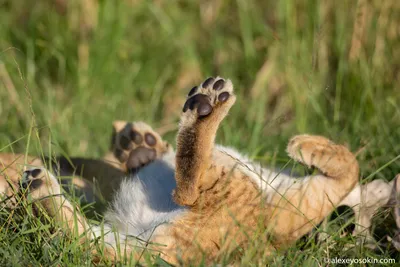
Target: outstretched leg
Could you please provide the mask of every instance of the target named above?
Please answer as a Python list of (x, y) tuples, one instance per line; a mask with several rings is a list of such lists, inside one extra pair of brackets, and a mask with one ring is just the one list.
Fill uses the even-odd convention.
[(219, 77), (215, 78), (209, 78), (200, 85), (192, 88), (184, 105), (183, 112), (180, 123), (180, 127), (177, 138), (176, 159), (176, 171), (175, 175), (177, 186), (174, 195), (175, 202), (181, 205), (193, 205), (199, 196), (199, 188), (201, 185), (203, 177), (210, 166), (212, 153), (216, 133), (220, 123), (227, 114), (229, 110), (234, 103), (236, 98), (233, 93), (233, 86), (231, 81)]
[(357, 161), (353, 154), (345, 147), (340, 145), (335, 144), (331, 141), (321, 136), (300, 135), (291, 139), (288, 146), (287, 151), (290, 157), (299, 162), (304, 164), (309, 167), (315, 167), (323, 174), (306, 177), (302, 179), (297, 179), (287, 187), (278, 189), (278, 191), (271, 200), (271, 204), (273, 209), (271, 220), (273, 228), (279, 243), (285, 243), (296, 240), (309, 231), (317, 224), (323, 220), (347, 195), (354, 187), (358, 181), (359, 170)]

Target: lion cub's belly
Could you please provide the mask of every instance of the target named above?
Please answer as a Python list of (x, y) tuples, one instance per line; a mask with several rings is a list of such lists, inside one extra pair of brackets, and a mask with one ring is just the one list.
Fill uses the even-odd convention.
[(183, 215), (187, 209), (176, 204), (172, 199), (172, 192), (176, 185), (173, 167), (164, 161), (156, 160), (147, 166), (141, 169), (138, 173), (127, 176), (121, 184), (119, 190), (117, 191), (109, 209), (105, 215), (105, 219), (118, 228), (121, 233), (125, 233), (143, 238), (148, 238), (159, 225), (169, 222), (178, 216)]

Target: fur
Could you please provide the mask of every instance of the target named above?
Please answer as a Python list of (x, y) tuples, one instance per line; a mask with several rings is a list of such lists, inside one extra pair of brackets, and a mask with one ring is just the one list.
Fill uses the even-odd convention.
[[(106, 224), (104, 229), (90, 225), (74, 206), (62, 196), (54, 194), (62, 191), (54, 175), (42, 167), (26, 171), (23, 177), (32, 197), (40, 202), (46, 212), (62, 225), (65, 229), (86, 239), (104, 237), (106, 242), (105, 255), (112, 260), (119, 260), (122, 255), (116, 252), (123, 244), (126, 256), (139, 261), (143, 251), (149, 249), (158, 252), (163, 259), (174, 264), (190, 264), (204, 260), (208, 263), (216, 261), (239, 248), (245, 249), (256, 237), (265, 245), (265, 254), (269, 254), (275, 250), (288, 246), (312, 229), (319, 223), (344, 199), (357, 183), (359, 172), (357, 160), (347, 148), (320, 136), (300, 135), (291, 139), (287, 148), (288, 155), (294, 160), (309, 167), (316, 167), (321, 173), (304, 177), (293, 177), (287, 174), (264, 168), (233, 149), (215, 145), (214, 141), (219, 126), (236, 100), (231, 81), (217, 77), (208, 79), (190, 91), (184, 106), (176, 141), (176, 152), (155, 132), (147, 124), (115, 122), (115, 131), (111, 147), (113, 154), (106, 159), (114, 162), (110, 165), (125, 175), (107, 177), (107, 164), (102, 167), (95, 180), (106, 186), (100, 186), (112, 200), (109, 209), (105, 214)], [(90, 160), (88, 168), (78, 168), (88, 181), (93, 181), (96, 164)], [(118, 234), (112, 232), (116, 227)]]

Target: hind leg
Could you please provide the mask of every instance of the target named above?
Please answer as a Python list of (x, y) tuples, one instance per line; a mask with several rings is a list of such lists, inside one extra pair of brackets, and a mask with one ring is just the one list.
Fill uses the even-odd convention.
[(146, 165), (156, 159), (160, 158), (165, 154), (172, 151), (172, 147), (162, 139), (160, 135), (147, 124), (143, 122), (135, 122), (115, 121), (113, 124), (113, 134), (111, 144), (112, 155), (107, 155), (105, 160), (125, 172), (134, 170)]
[(297, 179), (286, 188), (278, 189), (278, 193), (272, 199), (271, 204), (274, 208), (271, 220), (277, 239), (282, 239), (277, 243), (285, 243), (293, 241), (299, 238), (310, 230), (332, 212), (354, 187), (358, 181), (359, 170), (357, 161), (353, 154), (345, 147), (334, 143), (326, 138), (320, 136), (300, 135), (291, 139), (287, 148), (288, 155), (295, 160), (309, 167), (316, 167), (322, 174)]

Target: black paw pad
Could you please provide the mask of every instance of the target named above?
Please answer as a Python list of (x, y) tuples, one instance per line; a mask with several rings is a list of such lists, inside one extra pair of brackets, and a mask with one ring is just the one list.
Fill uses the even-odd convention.
[(25, 185), (28, 186), (29, 186), (30, 189), (36, 189), (40, 187), (41, 185), (42, 187), (43, 181), (40, 179), (36, 179), (34, 180), (30, 180), (32, 181)]
[(131, 142), (130, 138), (127, 137), (123, 135), (121, 135), (120, 137), (119, 144), (120, 142), (120, 147), (125, 150), (129, 150), (132, 149), (132, 145), (133, 146)]
[(29, 171), (31, 176), (34, 178), (35, 178), (41, 173), (41, 169), (34, 169), (30, 171)]
[(218, 96), (218, 100), (221, 102), (225, 102), (229, 99), (230, 95), (228, 92), (224, 92), (222, 93)]
[(202, 87), (205, 88), (206, 88), (214, 82), (214, 78), (211, 77), (207, 79), (202, 83)]
[(133, 142), (138, 145), (142, 143), (143, 139), (141, 134), (136, 131), (132, 130), (130, 133), (130, 137)]
[(197, 93), (198, 87), (196, 86), (194, 87), (189, 91), (188, 96), (192, 96), (196, 91)]
[(203, 103), (205, 104), (200, 104), (197, 109), (198, 114), (201, 116), (205, 116), (209, 115), (212, 111), (212, 106), (208, 103)]
[(212, 111), (212, 107), (209, 102), (210, 102), (210, 100), (208, 96), (203, 94), (197, 94), (191, 98), (186, 101), (183, 108), (183, 112), (186, 112), (188, 109), (193, 110), (196, 108), (199, 115), (201, 116), (205, 116), (209, 115)]
[(213, 89), (217, 91), (221, 90), (224, 86), (225, 85), (225, 81), (223, 79), (219, 79), (221, 80), (216, 81), (213, 86)]
[(156, 145), (157, 141), (155, 137), (150, 133), (146, 133), (145, 136), (145, 141), (147, 145), (152, 146)]
[[(130, 132), (132, 128), (132, 123), (127, 123), (120, 132), (119, 137), (120, 138), (115, 137), (113, 140), (115, 141), (113, 142), (118, 142), (119, 147), (123, 149), (124, 150), (128, 150), (132, 149), (132, 145), (131, 141)], [(117, 133), (114, 134), (117, 136)], [(116, 140), (117, 139), (119, 140)]]
[(132, 151), (131, 152), (127, 161), (126, 165), (129, 170), (136, 169), (145, 165), (156, 159), (157, 154), (156, 153), (155, 149), (151, 149), (144, 147), (138, 147), (138, 148)]
[(39, 188), (43, 183), (44, 182), (40, 179), (31, 179), (38, 177), (42, 171), (41, 169), (32, 169), (34, 170), (29, 170), (24, 172), (24, 175), (22, 181), (22, 187), (26, 189), (26, 188), (35, 189)]

